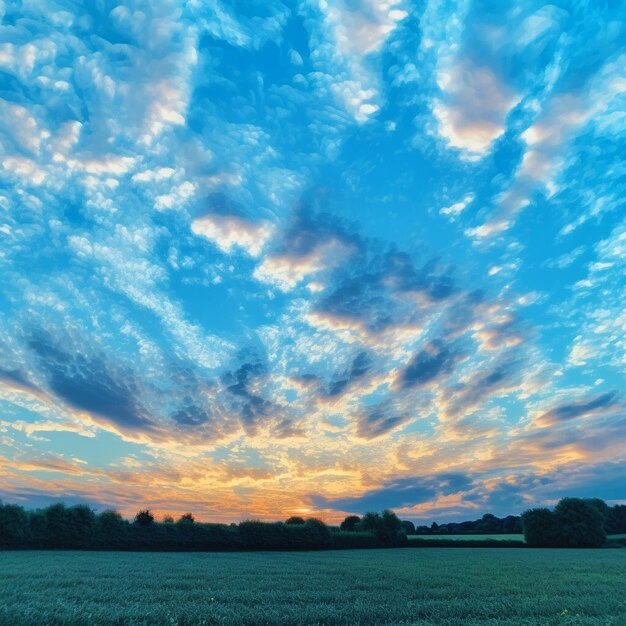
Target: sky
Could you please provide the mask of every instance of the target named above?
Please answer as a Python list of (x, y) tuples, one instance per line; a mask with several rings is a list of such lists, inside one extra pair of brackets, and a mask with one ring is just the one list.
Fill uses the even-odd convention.
[(626, 503), (626, 162), (626, 6), (616, 1), (523, 2), (356, 0), (142, 2), (0, 1), (0, 499), (34, 508), (58, 501), (116, 508), (128, 516), (147, 506), (160, 514), (191, 511), (201, 520), (281, 519), (298, 514), (336, 522), (348, 514), (392, 507), (403, 519), (448, 521), (511, 514), (570, 495)]

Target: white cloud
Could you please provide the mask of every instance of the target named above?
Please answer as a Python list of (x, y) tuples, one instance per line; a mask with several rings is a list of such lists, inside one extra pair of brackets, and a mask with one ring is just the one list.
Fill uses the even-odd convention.
[(439, 123), (439, 131), (451, 146), (466, 151), (469, 157), (479, 156), (486, 152), (495, 139), (503, 134), (506, 117), (511, 109), (520, 101), (520, 95), (488, 66), (480, 65), (469, 58), (464, 58), (457, 61), (450, 67), (438, 72), (437, 79), (442, 95), (434, 101), (433, 112)]
[[(472, 236), (478, 238), (490, 237), (507, 229), (513, 224), (516, 217), (530, 202), (531, 194), (538, 189), (544, 191), (548, 197), (555, 195), (562, 187), (558, 177), (566, 168), (571, 141), (589, 124), (601, 125), (606, 113), (610, 115), (614, 108), (624, 106), (619, 98), (626, 88), (626, 80), (622, 77), (626, 69), (626, 55), (621, 55), (616, 60), (607, 62), (599, 72), (577, 91), (562, 93), (551, 98), (538, 117), (521, 135), (526, 144), (527, 149), (510, 187), (497, 197), (498, 208), (493, 217), (486, 223), (467, 232)], [(603, 203), (615, 205), (615, 199), (599, 198), (594, 196), (591, 214), (604, 211)], [(589, 217), (582, 216), (578, 220), (564, 227), (561, 234), (568, 234)], [(626, 124), (620, 130), (626, 132)]]
[(451, 205), (440, 209), (440, 213), (446, 215), (455, 216), (459, 214), (464, 211), (467, 206), (475, 199), (475, 195), (472, 193), (468, 193), (462, 200)]
[(306, 277), (321, 271), (335, 267), (344, 262), (353, 251), (351, 247), (336, 239), (332, 239), (316, 246), (305, 254), (276, 253), (266, 256), (254, 272), (254, 277), (259, 281), (274, 284), (284, 291), (288, 291), (292, 289)]
[(336, 97), (357, 122), (362, 123), (371, 118), (380, 108), (380, 90), (378, 73), (370, 63), (369, 57), (379, 51), (398, 23), (407, 16), (402, 0), (364, 0), (353, 2), (318, 0), (317, 5), (323, 16), (325, 33), (323, 41), (312, 40), (314, 51), (311, 59), (323, 61), (322, 69), (334, 78), (330, 86)]
[(274, 232), (274, 226), (266, 221), (253, 222), (244, 218), (233, 215), (209, 214), (196, 219), (192, 222), (191, 229), (196, 235), (202, 236), (213, 242), (219, 249), (228, 254), (232, 254), (235, 249), (240, 248), (252, 256), (258, 256)]

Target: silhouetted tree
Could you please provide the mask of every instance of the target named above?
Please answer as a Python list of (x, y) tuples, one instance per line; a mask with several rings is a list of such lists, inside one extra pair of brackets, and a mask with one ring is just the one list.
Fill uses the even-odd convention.
[(297, 516), (292, 516), (287, 519), (285, 523), (287, 524), (294, 525), (303, 525), (305, 524), (305, 520), (301, 517)]
[(406, 542), (406, 536), (400, 520), (393, 511), (385, 510), (381, 514), (373, 512), (366, 513), (361, 520), (358, 526), (359, 530), (369, 531), (374, 533), (384, 545), (391, 546), (401, 545)]
[(5, 547), (19, 547), (28, 539), (29, 531), (29, 519), (27, 514), (23, 508), (17, 505), (4, 504), (0, 503), (0, 546)]
[(188, 512), (189, 513), (185, 513), (178, 519), (178, 524), (183, 525), (192, 525), (196, 522), (195, 521), (193, 514)]
[(526, 511), (522, 516), (522, 521), (523, 531), (526, 543), (532, 547), (550, 547), (558, 545), (558, 531), (554, 514), (548, 508), (536, 508)]
[(609, 509), (605, 523), (605, 529), (608, 534), (621, 534), (626, 533), (626, 505), (615, 505)]
[(172, 515), (166, 514), (163, 518), (163, 523), (166, 524), (172, 524), (174, 523), (174, 519)]
[(341, 522), (340, 526), (340, 530), (345, 531), (353, 531), (362, 519), (356, 515), (350, 515), (345, 518), (343, 522)]
[(89, 507), (85, 505), (77, 505), (66, 509), (66, 523), (68, 528), (69, 538), (69, 546), (77, 548), (84, 547), (88, 547), (92, 544), (96, 531), (96, 516), (93, 510)]
[(522, 522), (526, 541), (529, 546), (536, 547), (601, 547), (606, 541), (606, 535), (603, 524), (604, 520), (597, 503), (593, 503), (589, 500), (574, 498), (565, 498), (560, 500), (553, 512), (545, 508), (533, 509), (525, 512), (522, 516)]
[(405, 534), (410, 535), (411, 535), (415, 534), (416, 530), (415, 526), (413, 522), (407, 520), (403, 520), (401, 523), (405, 531)]
[(139, 526), (146, 527), (152, 526), (154, 522), (154, 517), (150, 510), (146, 509), (147, 510), (142, 510), (137, 513), (134, 519), (135, 524)]
[(332, 544), (332, 537), (329, 529), (323, 521), (315, 518), (310, 518), (306, 520), (304, 527), (309, 531), (313, 545), (318, 548), (329, 548)]
[(597, 501), (594, 505), (593, 501), (576, 498), (564, 498), (558, 503), (554, 512), (559, 533), (559, 544), (566, 547), (601, 547), (606, 541), (606, 533), (604, 529), (604, 518), (598, 507)]

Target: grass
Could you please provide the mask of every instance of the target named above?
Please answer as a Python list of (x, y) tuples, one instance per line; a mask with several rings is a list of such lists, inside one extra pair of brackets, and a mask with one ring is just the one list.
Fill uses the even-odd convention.
[(151, 624), (183, 625), (402, 624), (454, 626), (621, 625), (626, 623), (626, 550), (559, 550), (434, 548), (426, 550), (409, 549), (274, 553), (148, 553), (32, 551), (0, 552), (0, 624), (22, 625)]
[(463, 534), (461, 535), (408, 535), (408, 540), (416, 539), (435, 540), (455, 540), (459, 541), (474, 540), (478, 541), (485, 540), (507, 540), (524, 541), (524, 534), (489, 534), (477, 535)]

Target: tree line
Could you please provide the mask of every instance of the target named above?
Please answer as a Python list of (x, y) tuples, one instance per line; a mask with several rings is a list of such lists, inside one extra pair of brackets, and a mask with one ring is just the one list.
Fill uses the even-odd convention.
[(499, 518), (493, 514), (487, 513), (477, 520), (470, 521), (445, 523), (440, 524), (433, 522), (430, 526), (424, 525), (419, 525), (415, 526), (411, 521), (402, 521), (408, 535), (463, 535), (522, 534), (523, 530), (520, 516), (516, 516), (510, 515), (503, 518)]
[(66, 506), (60, 502), (38, 510), (27, 510), (18, 505), (0, 503), (0, 548), (27, 549), (152, 550), (175, 551), (294, 550), (314, 550), (338, 548), (379, 548), (399, 546), (406, 543), (406, 535), (400, 521), (393, 512), (367, 513), (358, 528), (362, 532), (344, 533), (337, 528), (330, 527), (319, 519), (294, 517), (282, 522), (243, 521), (238, 524), (199, 523), (190, 512), (175, 520), (169, 515), (158, 521), (149, 509), (139, 511), (132, 521), (124, 519), (117, 511), (107, 510), (97, 513), (85, 505)]
[[(445, 540), (445, 534), (514, 534), (518, 528), (523, 531), (528, 547), (598, 547), (606, 544), (608, 534), (626, 533), (626, 505), (609, 506), (600, 499), (565, 498), (552, 510), (544, 508), (527, 510), (521, 517), (509, 516), (500, 519), (488, 513), (477, 521), (415, 527), (412, 522), (400, 519), (393, 511), (369, 512), (362, 516), (350, 515), (336, 528), (314, 518), (291, 517), (284, 522), (243, 521), (238, 524), (199, 523), (190, 512), (175, 520), (169, 515), (158, 521), (149, 509), (139, 511), (132, 520), (126, 520), (117, 511), (107, 510), (97, 513), (86, 505), (66, 506), (60, 502), (38, 510), (27, 510), (18, 505), (0, 503), (0, 548), (15, 549), (167, 550), (172, 551), (275, 550), (307, 550), (392, 547), (434, 545), (431, 540), (418, 543), (407, 540), (407, 535), (424, 534), (442, 535), (437, 545), (459, 545), (456, 541)], [(512, 547), (520, 542), (508, 542)], [(479, 542), (471, 542), (474, 548)]]

